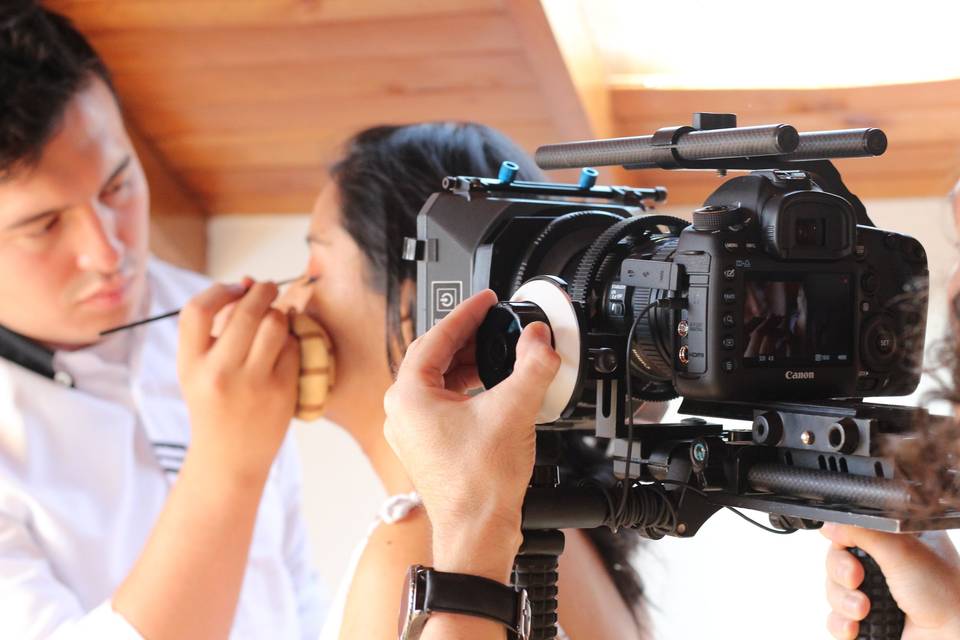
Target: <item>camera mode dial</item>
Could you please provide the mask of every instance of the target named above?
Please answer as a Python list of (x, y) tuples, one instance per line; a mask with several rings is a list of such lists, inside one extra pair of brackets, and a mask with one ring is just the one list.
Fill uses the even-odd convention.
[(695, 230), (709, 232), (718, 231), (725, 228), (736, 226), (743, 224), (745, 220), (745, 212), (738, 207), (726, 206), (727, 205), (718, 206), (710, 205), (698, 209), (693, 212), (693, 225)]

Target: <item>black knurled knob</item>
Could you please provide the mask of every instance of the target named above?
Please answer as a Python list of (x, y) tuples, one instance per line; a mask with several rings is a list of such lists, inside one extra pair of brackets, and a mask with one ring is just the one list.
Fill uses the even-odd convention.
[(744, 223), (744, 212), (740, 209), (736, 207), (726, 206), (719, 206), (709, 205), (693, 211), (693, 225), (696, 230), (710, 232)]

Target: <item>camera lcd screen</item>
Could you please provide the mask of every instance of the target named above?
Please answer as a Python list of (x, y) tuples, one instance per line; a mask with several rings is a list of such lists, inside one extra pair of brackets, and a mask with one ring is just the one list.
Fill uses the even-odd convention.
[(841, 365), (851, 362), (853, 345), (853, 308), (851, 275), (842, 273), (766, 273), (749, 272), (746, 277), (743, 316), (742, 356), (746, 364), (760, 366)]

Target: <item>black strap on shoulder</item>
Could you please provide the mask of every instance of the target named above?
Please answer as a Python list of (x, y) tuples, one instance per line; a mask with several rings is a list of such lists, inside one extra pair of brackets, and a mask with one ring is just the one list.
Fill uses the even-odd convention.
[(54, 352), (26, 337), (0, 326), (0, 357), (49, 379), (63, 382), (73, 387), (72, 380), (67, 383), (66, 378), (61, 379), (55, 370), (53, 364)]
[(516, 630), (520, 621), (519, 594), (513, 588), (495, 581), (477, 576), (426, 570), (424, 610), (434, 612), (458, 613), (485, 618), (503, 624), (511, 630)]

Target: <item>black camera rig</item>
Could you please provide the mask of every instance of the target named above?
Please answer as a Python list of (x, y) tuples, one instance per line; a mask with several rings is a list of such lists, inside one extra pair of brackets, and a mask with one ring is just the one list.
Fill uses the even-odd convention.
[[(923, 349), (928, 276), (925, 252), (915, 238), (874, 228), (861, 201), (848, 191), (829, 158), (880, 155), (886, 150), (886, 136), (877, 129), (800, 133), (787, 124), (738, 128), (733, 114), (695, 114), (693, 127), (669, 127), (649, 136), (546, 146), (537, 151), (537, 164), (546, 169), (617, 164), (630, 168), (746, 170), (752, 173), (726, 181), (693, 215), (693, 222), (646, 212), (647, 203), (664, 201), (666, 189), (596, 186), (597, 171), (585, 167), (577, 185), (516, 181), (517, 165), (505, 161), (499, 178), (449, 177), (419, 213), (417, 238), (405, 239), (404, 257), (418, 262), (417, 332), (421, 335), (469, 293), (492, 287), (504, 301), (492, 310), (477, 335), (478, 368), (485, 386), (491, 387), (511, 373), (521, 328), (536, 320), (549, 324), (562, 365), (538, 417), (537, 463), (523, 511), (524, 545), (515, 567), (515, 584), (531, 589), (534, 617), (532, 639), (556, 635), (556, 561), (563, 548), (562, 528), (631, 527), (648, 537), (691, 536), (722, 506), (766, 512), (777, 532), (815, 528), (828, 521), (892, 531), (917, 531), (960, 527), (960, 514), (934, 501), (897, 465), (894, 453), (943, 419), (916, 408), (864, 403), (863, 395), (907, 395), (917, 386)], [(608, 443), (616, 486), (572, 485), (561, 475), (557, 434), (573, 428)], [(861, 626), (861, 638), (899, 638), (903, 619), (872, 561), (858, 550), (872, 576), (871, 614)], [(697, 416), (675, 424), (634, 424), (634, 407), (641, 402), (666, 400), (683, 394), (682, 414)], [(745, 419), (750, 429), (732, 430), (704, 418)]]

